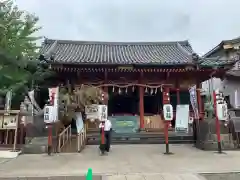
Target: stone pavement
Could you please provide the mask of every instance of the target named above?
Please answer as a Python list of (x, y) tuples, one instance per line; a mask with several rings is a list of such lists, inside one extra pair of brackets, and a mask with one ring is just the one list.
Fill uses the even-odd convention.
[[(0, 178), (0, 180), (86, 180), (86, 177), (84, 176), (53, 176), (51, 177), (14, 177)], [(102, 178), (99, 174), (98, 176), (93, 176), (93, 180), (102, 180)]]
[(30, 155), (22, 155), (17, 158), (0, 164), (0, 177), (35, 176), (79, 176), (85, 174), (88, 168), (92, 168), (94, 173), (97, 175), (105, 175), (111, 180), (142, 180), (140, 179), (165, 180), (177, 179), (186, 180), (198, 180), (204, 178), (197, 174), (199, 173), (214, 172), (214, 173), (235, 172), (240, 172), (240, 163), (239, 158), (240, 152), (236, 151), (228, 151), (227, 154), (219, 154), (211, 152), (202, 151), (194, 148), (190, 145), (171, 145), (170, 150), (176, 154), (170, 156), (162, 155), (165, 149), (164, 145), (114, 145), (111, 152), (105, 156), (99, 156), (98, 146), (87, 146), (85, 150), (81, 153), (69, 153), (56, 154), (52, 156), (47, 156), (46, 154)]

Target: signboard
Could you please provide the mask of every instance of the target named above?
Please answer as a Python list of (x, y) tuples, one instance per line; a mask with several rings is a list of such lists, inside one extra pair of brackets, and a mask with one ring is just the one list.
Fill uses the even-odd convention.
[(183, 105), (177, 105), (176, 110), (176, 114), (175, 131), (178, 132), (188, 132), (189, 124), (189, 105), (187, 104)]
[(54, 106), (46, 105), (44, 108), (44, 122), (48, 124), (50, 123), (50, 124), (55, 122), (56, 121), (55, 117), (55, 113)]
[(228, 108), (226, 103), (222, 103), (224, 104), (218, 104), (216, 105), (217, 107), (216, 106), (217, 110), (217, 115), (219, 120), (222, 121), (227, 121), (228, 117)]
[(101, 118), (100, 109), (99, 105), (95, 104), (93, 104), (91, 105), (85, 106), (85, 109), (86, 119), (95, 120), (95, 119), (99, 119)]
[(190, 96), (190, 100), (194, 113), (195, 119), (199, 119), (198, 105), (197, 101), (197, 97), (196, 86), (194, 86), (189, 89)]
[(59, 87), (55, 87), (53, 88), (49, 88), (49, 96), (52, 107), (51, 112), (52, 110), (52, 117), (53, 115), (52, 119), (53, 117), (55, 123), (55, 121), (58, 121), (59, 111)]
[(164, 104), (163, 108), (164, 118), (165, 121), (169, 121), (173, 120), (173, 106), (170, 104)]
[(112, 116), (108, 119), (111, 120), (112, 124), (112, 128), (115, 133), (136, 133), (139, 129), (139, 116)]
[(98, 119), (102, 121), (105, 121), (108, 117), (108, 107), (106, 105), (102, 105), (92, 104), (93, 105), (89, 105), (85, 107), (85, 112), (87, 119), (91, 119), (93, 120)]
[(105, 105), (100, 105), (101, 113), (100, 111), (101, 115), (101, 119), (99, 120), (103, 121), (106, 121), (108, 117), (108, 107)]

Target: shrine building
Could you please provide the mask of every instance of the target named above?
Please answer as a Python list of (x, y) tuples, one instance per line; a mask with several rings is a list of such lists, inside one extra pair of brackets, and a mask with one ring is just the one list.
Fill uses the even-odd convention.
[[(86, 84), (96, 86), (102, 88), (108, 95), (108, 114), (114, 124), (114, 120), (119, 120), (135, 122), (135, 125), (128, 125), (115, 131), (120, 132), (137, 132), (138, 130), (145, 131), (162, 131), (163, 127), (163, 118), (162, 114), (163, 104), (172, 103), (175, 112), (177, 104), (189, 104), (190, 110), (190, 116), (193, 116), (189, 93), (189, 87), (196, 86), (198, 106), (198, 110), (200, 114), (200, 120), (204, 120), (204, 109), (200, 94), (201, 90), (201, 83), (213, 76), (221, 78), (225, 73), (235, 62), (230, 60), (226, 61), (213, 58), (201, 58), (195, 53), (188, 41), (162, 42), (99, 42), (44, 39), (40, 53), (42, 58), (48, 60), (50, 68), (56, 72), (58, 77), (53, 84), (61, 84), (69, 81), (74, 88), (78, 88), (82, 84)], [(171, 130), (175, 125), (175, 118), (168, 129)], [(94, 123), (89, 125), (89, 128), (97, 128)]]

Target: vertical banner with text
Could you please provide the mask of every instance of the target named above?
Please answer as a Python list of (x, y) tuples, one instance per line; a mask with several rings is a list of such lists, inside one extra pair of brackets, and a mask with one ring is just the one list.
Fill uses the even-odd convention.
[(190, 96), (190, 100), (194, 113), (195, 119), (199, 119), (198, 105), (197, 98), (196, 86), (194, 86), (189, 89)]

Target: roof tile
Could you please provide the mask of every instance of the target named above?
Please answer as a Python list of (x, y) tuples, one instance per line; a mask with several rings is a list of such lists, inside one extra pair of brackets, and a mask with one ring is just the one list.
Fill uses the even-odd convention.
[(45, 57), (54, 56), (54, 61), (59, 63), (84, 64), (145, 64), (168, 65), (172, 65), (193, 64), (192, 57), (193, 50), (188, 41), (170, 42), (131, 42), (127, 43), (115, 42), (96, 42), (74, 41), (56, 40), (46, 39), (44, 42), (40, 51), (41, 54), (45, 55)]

